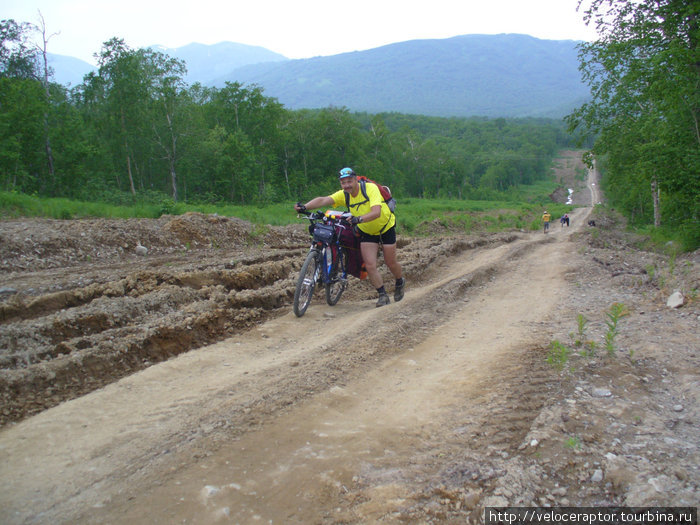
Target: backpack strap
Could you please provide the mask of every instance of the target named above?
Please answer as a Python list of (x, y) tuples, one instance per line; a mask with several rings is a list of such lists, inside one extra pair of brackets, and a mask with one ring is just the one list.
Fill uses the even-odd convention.
[[(360, 180), (359, 183), (362, 194), (366, 200), (353, 204), (352, 207), (358, 207), (363, 204), (369, 201), (366, 189), (366, 184), (365, 180)], [(348, 192), (344, 192), (346, 206), (349, 213), (351, 208), (350, 201), (350, 195)], [(382, 229), (380, 230), (379, 235), (381, 235), (384, 231), (390, 222), (391, 218), (389, 219)], [(390, 213), (395, 215), (394, 212), (390, 210)]]
[[(364, 204), (369, 201), (364, 180), (360, 180), (359, 183), (361, 192), (365, 199), (364, 201), (359, 202), (352, 205), (352, 207), (358, 207)], [(351, 207), (350, 202), (350, 195), (348, 192), (344, 192), (346, 206), (349, 212)]]

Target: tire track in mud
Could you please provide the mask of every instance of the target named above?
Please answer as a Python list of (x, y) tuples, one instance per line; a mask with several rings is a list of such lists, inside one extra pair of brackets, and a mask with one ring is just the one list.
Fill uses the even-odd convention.
[[(351, 490), (339, 497), (346, 507), (342, 518), (350, 522), (391, 519), (401, 522), (416, 522), (481, 523), (485, 501), (501, 495), (510, 486), (504, 482), (523, 448), (528, 446), (525, 440), (534, 422), (558, 386), (557, 378), (545, 364), (543, 347), (521, 348), (519, 360), (499, 368), (499, 382), (482, 381), (465, 401), (470, 406), (457, 406), (445, 417), (452, 422), (437, 436), (430, 432), (418, 439), (410, 458), (387, 455), (364, 465)], [(385, 504), (380, 500), (388, 495), (393, 500)], [(358, 509), (357, 501), (365, 501)], [(529, 375), (523, 377), (525, 368)]]
[[(139, 270), (120, 278), (31, 297), (15, 296), (0, 305), (0, 400), (0, 426), (23, 418), (95, 390), (137, 371), (195, 348), (210, 344), (250, 328), (272, 317), (284, 314), (293, 296), (296, 276), (305, 254), (304, 248), (295, 250), (271, 250), (259, 255), (239, 257), (235, 262), (207, 264), (192, 270), (178, 272), (165, 269)], [(404, 272), (409, 276), (419, 276), (436, 260), (491, 243), (511, 242), (515, 237), (512, 233), (468, 240), (462, 239), (399, 240), (408, 262)], [(358, 297), (374, 291), (362, 286), (346, 292), (346, 298)]]
[[(504, 481), (521, 451), (529, 445), (525, 441), (533, 424), (555, 391), (560, 390), (558, 379), (544, 360), (546, 349), (542, 340), (547, 334), (546, 328), (538, 335), (524, 339), (511, 348), (499, 349), (500, 332), (492, 333), (495, 361), (488, 360), (482, 366), (490, 371), (471, 374), (468, 366), (464, 376), (480, 379), (466, 388), (448, 374), (444, 381), (444, 390), (448, 393), (453, 382), (456, 400), (450, 397), (449, 410), (413, 432), (416, 436), (406, 444), (365, 462), (350, 486), (339, 493), (334, 502), (339, 511), (327, 511), (326, 518), (334, 517), (331, 522), (401, 521), (414, 522), (459, 522), (480, 523), (484, 502), (500, 496), (510, 486)], [(495, 294), (493, 282), (515, 272), (520, 261), (554, 239), (547, 238), (525, 244), (519, 243), (492, 265), (480, 268), (473, 274), (483, 274), (473, 284), (482, 291), (470, 289), (470, 293)], [(466, 327), (461, 335), (448, 334), (443, 339), (452, 343), (462, 337), (469, 346), (469, 335)], [(473, 301), (471, 297), (456, 292), (455, 301)], [(451, 283), (450, 288), (467, 279), (468, 275)], [(453, 371), (455, 375), (461, 374), (461, 368)], [(445, 366), (451, 361), (446, 357)]]
[(0, 398), (3, 406), (0, 416), (0, 424), (14, 421), (94, 390), (141, 369), (189, 350), (214, 342), (253, 325), (275, 314), (289, 302), (294, 284), (291, 276), (299, 265), (295, 254), (280, 259), (279, 255), (235, 269), (218, 268), (181, 273), (164, 271), (139, 271), (118, 280), (39, 296), (26, 302), (18, 296), (0, 306), (0, 347), (4, 349), (0, 359)]

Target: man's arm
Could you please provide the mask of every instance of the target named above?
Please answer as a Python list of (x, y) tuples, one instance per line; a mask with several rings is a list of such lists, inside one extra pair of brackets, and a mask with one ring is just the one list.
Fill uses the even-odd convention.
[(371, 207), (370, 212), (362, 216), (362, 222), (369, 222), (376, 219), (380, 217), (381, 213), (381, 205), (376, 205)]
[[(310, 210), (328, 206), (333, 206), (334, 202), (332, 198), (328, 196), (320, 196), (313, 199), (304, 205), (305, 209)], [(297, 211), (301, 211), (299, 207), (295, 204), (295, 208)]]

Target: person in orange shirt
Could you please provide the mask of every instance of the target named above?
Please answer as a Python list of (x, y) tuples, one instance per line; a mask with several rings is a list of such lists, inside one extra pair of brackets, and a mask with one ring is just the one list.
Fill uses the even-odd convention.
[(545, 210), (542, 216), (542, 220), (544, 223), (544, 233), (547, 233), (549, 230), (549, 226), (551, 219), (551, 214), (550, 214)]

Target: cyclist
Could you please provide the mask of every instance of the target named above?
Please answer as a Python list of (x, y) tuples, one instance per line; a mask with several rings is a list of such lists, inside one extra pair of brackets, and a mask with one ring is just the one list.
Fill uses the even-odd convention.
[(542, 220), (544, 224), (544, 233), (547, 233), (549, 229), (549, 225), (551, 218), (551, 214), (550, 214), (545, 210), (542, 216)]
[(405, 280), (402, 275), (402, 269), (397, 259), (395, 217), (384, 201), (377, 186), (372, 183), (366, 183), (367, 198), (362, 194), (356, 174), (351, 168), (347, 167), (340, 170), (338, 178), (342, 189), (328, 196), (315, 197), (307, 203), (294, 205), (296, 211), (326, 207), (345, 207), (345, 193), (349, 194), (349, 210), (352, 215), (351, 223), (357, 226), (360, 236), (360, 250), (370, 281), (377, 291), (379, 296), (375, 306), (379, 307), (389, 304), (390, 300), (384, 286), (382, 277), (377, 268), (378, 248), (382, 248), (384, 260), (395, 279), (394, 300), (399, 301), (404, 297)]

